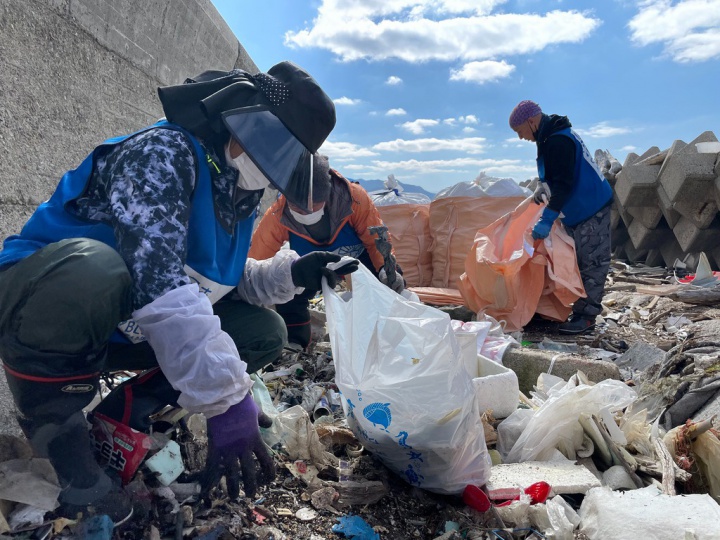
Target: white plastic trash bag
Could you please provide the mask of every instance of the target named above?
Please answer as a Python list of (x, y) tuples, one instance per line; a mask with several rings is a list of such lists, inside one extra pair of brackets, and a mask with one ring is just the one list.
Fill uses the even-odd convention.
[(562, 387), (556, 385), (550, 389), (548, 398), (532, 416), (507, 456), (507, 463), (518, 463), (528, 461), (547, 461), (558, 448), (568, 459), (576, 459), (576, 450), (583, 445), (583, 429), (579, 422), (580, 414), (600, 414), (601, 410), (607, 407), (612, 412), (623, 409), (632, 403), (636, 397), (635, 391), (623, 382), (608, 379), (591, 386), (570, 381)]
[(462, 364), (459, 348), (448, 315), (430, 306), (407, 300), (379, 282), (363, 265), (352, 276), (352, 292), (342, 297), (323, 283), (329, 333), (336, 370), (336, 382), (343, 396), (343, 407), (350, 426), (365, 448), (374, 453), (390, 468), (413, 485), (442, 494), (460, 494), (467, 484), (484, 485), (489, 477), (490, 466), (479, 409), (471, 379)]

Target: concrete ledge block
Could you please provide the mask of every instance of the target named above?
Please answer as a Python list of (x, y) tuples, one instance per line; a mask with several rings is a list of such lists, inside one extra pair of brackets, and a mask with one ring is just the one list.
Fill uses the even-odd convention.
[(656, 229), (663, 217), (663, 212), (659, 206), (636, 206), (627, 208), (629, 214), (633, 217), (633, 222), (637, 222), (649, 229)]
[(658, 204), (663, 215), (670, 228), (673, 228), (682, 217), (678, 211), (674, 209), (673, 204), (661, 184), (658, 184), (657, 189)]
[(628, 228), (629, 235), (632, 242), (636, 249), (641, 250), (646, 250), (650, 248), (659, 246), (673, 235), (672, 231), (662, 220), (655, 229), (650, 229), (644, 226), (640, 221), (635, 219)]
[(680, 246), (685, 252), (698, 251), (704, 251), (716, 246), (718, 238), (720, 238), (720, 224), (717, 219), (706, 229), (701, 229), (694, 225), (692, 221), (684, 217), (682, 217), (673, 229), (674, 234)]
[(667, 152), (659, 173), (660, 176), (663, 172), (669, 157), (675, 153), (679, 151), (688, 144), (681, 140), (675, 140), (670, 147)]
[(662, 244), (659, 248), (666, 267), (672, 269), (676, 259), (682, 260), (685, 255), (684, 251), (679, 244), (676, 238), (672, 238)]
[(588, 359), (576, 354), (563, 353), (514, 347), (510, 347), (506, 351), (502, 359), (504, 365), (514, 371), (518, 377), (520, 390), (525, 393), (529, 393), (537, 382), (538, 376), (542, 373), (547, 373), (554, 358), (552, 374), (567, 380), (579, 371), (583, 371), (591, 381), (598, 382), (608, 379), (621, 380), (620, 372), (615, 364), (607, 361)]
[(705, 229), (710, 226), (718, 212), (718, 208), (714, 199), (709, 196), (703, 200), (695, 200), (690, 202), (684, 201), (679, 201), (674, 203), (673, 207), (681, 216), (686, 218), (700, 229)]
[(657, 206), (657, 196), (656, 189), (660, 165), (633, 165), (624, 168), (618, 173), (615, 188), (619, 201), (625, 209), (636, 206)]
[(688, 144), (667, 157), (658, 176), (659, 182), (672, 202), (685, 201), (689, 203), (704, 201), (711, 193), (716, 175), (714, 171), (716, 156), (712, 154), (699, 154), (695, 145), (699, 142), (717, 142), (716, 138), (712, 132), (706, 131)]
[(613, 206), (617, 211), (622, 221), (627, 228), (634, 219), (622, 205), (619, 200), (616, 191), (613, 194)]
[(645, 262), (646, 266), (658, 267), (665, 266), (663, 257), (661, 252), (659, 248), (651, 248), (648, 252)]
[(627, 256), (628, 261), (633, 262), (639, 262), (644, 261), (648, 253), (649, 249), (645, 248), (639, 249), (635, 247), (631, 239), (630, 239), (624, 244), (623, 248)]
[(630, 166), (634, 164), (640, 160), (640, 156), (637, 154), (633, 152), (629, 152), (626, 157), (625, 161), (623, 164), (623, 168)]

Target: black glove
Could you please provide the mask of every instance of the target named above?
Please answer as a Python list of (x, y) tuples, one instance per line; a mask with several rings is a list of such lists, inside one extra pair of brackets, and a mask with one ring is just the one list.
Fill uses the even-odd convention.
[(320, 251), (310, 253), (301, 257), (292, 263), (291, 274), (294, 285), (298, 287), (303, 287), (307, 290), (314, 291), (319, 291), (321, 288), (321, 281), (322, 277), (326, 277), (328, 284), (331, 288), (335, 288), (340, 277), (351, 273), (357, 270), (360, 262), (356, 259), (352, 259), (336, 270), (332, 270), (326, 267), (327, 263), (339, 262), (342, 257), (333, 253)]
[(549, 193), (546, 184), (542, 182), (539, 182), (538, 185), (533, 194), (533, 202), (538, 205), (547, 204), (549, 197)]

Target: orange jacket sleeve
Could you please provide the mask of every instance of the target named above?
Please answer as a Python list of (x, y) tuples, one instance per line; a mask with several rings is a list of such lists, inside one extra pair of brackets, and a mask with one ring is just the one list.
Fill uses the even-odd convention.
[(289, 238), (288, 230), (281, 224), (280, 219), (284, 207), (285, 201), (284, 197), (281, 197), (268, 209), (260, 221), (252, 236), (251, 245), (248, 255), (248, 257), (258, 260), (262, 260), (272, 258)]

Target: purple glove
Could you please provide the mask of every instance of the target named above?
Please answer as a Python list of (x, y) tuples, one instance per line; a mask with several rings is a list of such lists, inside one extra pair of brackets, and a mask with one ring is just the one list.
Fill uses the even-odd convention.
[(271, 420), (259, 410), (249, 392), (246, 397), (239, 403), (230, 407), (226, 412), (208, 419), (207, 424), (209, 444), (206, 465), (201, 484), (204, 497), (225, 475), (229, 498), (236, 499), (239, 495), (240, 470), (241, 471), (246, 496), (253, 497), (258, 489), (257, 472), (253, 457), (253, 453), (260, 464), (262, 484), (274, 479), (276, 473), (274, 461), (260, 437), (259, 426), (268, 427), (272, 424)]

